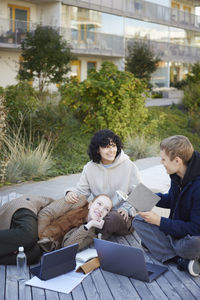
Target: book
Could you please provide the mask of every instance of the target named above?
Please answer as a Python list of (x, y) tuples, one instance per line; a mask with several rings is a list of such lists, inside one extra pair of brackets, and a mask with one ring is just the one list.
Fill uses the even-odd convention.
[(123, 199), (129, 203), (135, 208), (136, 212), (140, 211), (144, 212), (145, 211), (150, 211), (157, 203), (160, 199), (160, 197), (154, 193), (146, 186), (143, 183), (139, 183), (128, 196), (120, 191), (117, 191), (117, 192)]
[(76, 257), (76, 261), (83, 263), (89, 261), (89, 260), (98, 256), (96, 249), (90, 248), (83, 250), (77, 253)]
[(157, 203), (160, 199), (160, 197), (154, 193), (146, 186), (143, 183), (139, 183), (133, 190), (126, 200), (128, 202), (137, 210), (135, 211), (150, 211)]

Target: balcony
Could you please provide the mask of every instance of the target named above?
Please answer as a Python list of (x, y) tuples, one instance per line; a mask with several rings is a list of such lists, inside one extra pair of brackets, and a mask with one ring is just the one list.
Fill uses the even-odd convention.
[(91, 9), (103, 12), (122, 16), (156, 23), (190, 30), (195, 31), (200, 31), (200, 17), (196, 15), (187, 12), (164, 6), (156, 4), (142, 0), (120, 0), (116, 1), (110, 0), (74, 0), (68, 0), (66, 1), (61, 1), (65, 4), (84, 8)]
[(93, 55), (97, 56), (120, 57), (124, 57), (125, 53), (124, 41), (124, 37), (92, 31), (87, 31), (65, 28), (61, 28), (60, 33), (65, 39), (69, 41), (72, 46), (74, 53), (79, 54)]
[(147, 43), (154, 52), (157, 55), (164, 61), (172, 61), (186, 63), (191, 63), (191, 64), (196, 62), (199, 61), (200, 53), (200, 48), (183, 45), (174, 44), (165, 42), (159, 42), (148, 40), (128, 39), (127, 40), (126, 45), (133, 45), (134, 43), (139, 41)]
[[(124, 57), (125, 52), (124, 47), (124, 39), (122, 36), (118, 36), (96, 32), (88, 31), (77, 30), (68, 28), (57, 28), (59, 33), (72, 45), (73, 52), (77, 54), (81, 54), (101, 56), (116, 57)], [(5, 19), (0, 19), (0, 48), (10, 49), (14, 49), (19, 48), (21, 43), (24, 39), (28, 30), (30, 32), (35, 30), (37, 24), (29, 22), (16, 21)]]
[(0, 48), (4, 48), (13, 49), (19, 48), (21, 43), (24, 39), (27, 31), (34, 30), (35, 28), (34, 24), (32, 24), (29, 22), (22, 21), (9, 19), (4, 19), (0, 18)]
[[(84, 31), (78, 30), (71, 28), (57, 28), (58, 32), (62, 35), (64, 39), (68, 41), (72, 46), (73, 52), (78, 55), (91, 55), (108, 57), (125, 58), (125, 44), (135, 43), (136, 39), (126, 39), (122, 36), (107, 34), (102, 33), (93, 31)], [(199, 60), (200, 54), (200, 48), (164, 42), (159, 42), (148, 40), (142, 40), (149, 44), (162, 60), (167, 61), (171, 61), (193, 63)], [(24, 39), (28, 30), (30, 32), (35, 30), (37, 24), (28, 22), (23, 22), (15, 21), (14, 31), (8, 28), (14, 28), (9, 25), (13, 24), (13, 20), (4, 19), (0, 19), (0, 48), (9, 49), (15, 49), (20, 48), (20, 44)]]

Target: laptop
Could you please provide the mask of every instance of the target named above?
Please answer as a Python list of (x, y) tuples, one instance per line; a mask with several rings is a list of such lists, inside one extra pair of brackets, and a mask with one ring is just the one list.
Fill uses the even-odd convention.
[(97, 251), (100, 263), (101, 268), (106, 271), (112, 272), (139, 280), (147, 282), (151, 282), (169, 269), (167, 267), (145, 262), (144, 253), (142, 249), (129, 246), (117, 243), (111, 242), (106, 240), (94, 239), (94, 245)]
[(142, 183), (139, 183), (128, 196), (122, 192), (121, 191), (117, 191), (118, 195), (119, 195), (123, 198), (122, 199), (130, 203), (136, 210), (137, 211), (150, 211), (157, 203), (160, 199), (160, 197), (154, 193), (146, 186)]
[(51, 252), (43, 254), (41, 258), (40, 265), (35, 267), (30, 267), (30, 272), (37, 277), (42, 280), (47, 280), (57, 276), (61, 275), (70, 271), (74, 270), (76, 266), (76, 261), (75, 259), (78, 248), (78, 243), (71, 245)]

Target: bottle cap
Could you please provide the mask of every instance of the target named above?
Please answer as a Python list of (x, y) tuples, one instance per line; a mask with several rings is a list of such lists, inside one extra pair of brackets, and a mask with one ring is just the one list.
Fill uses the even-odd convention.
[(21, 252), (25, 251), (24, 250), (24, 247), (22, 246), (21, 246), (17, 249)]

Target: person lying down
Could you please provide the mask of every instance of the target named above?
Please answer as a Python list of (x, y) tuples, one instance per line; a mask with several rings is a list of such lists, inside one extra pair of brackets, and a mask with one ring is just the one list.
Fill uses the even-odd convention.
[(64, 198), (59, 200), (53, 201), (52, 203), (41, 210), (38, 216), (38, 220), (39, 244), (42, 249), (47, 252), (61, 248), (75, 243), (79, 243), (78, 251), (88, 246), (93, 242), (93, 238), (98, 235), (97, 229), (102, 229), (104, 224), (103, 218), (109, 213), (112, 208), (112, 201), (106, 194), (100, 194), (88, 203), (86, 196), (79, 196), (80, 201), (74, 204), (70, 204), (65, 202)]

